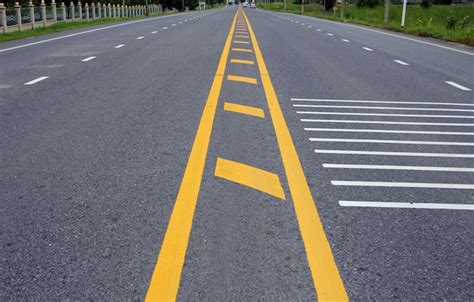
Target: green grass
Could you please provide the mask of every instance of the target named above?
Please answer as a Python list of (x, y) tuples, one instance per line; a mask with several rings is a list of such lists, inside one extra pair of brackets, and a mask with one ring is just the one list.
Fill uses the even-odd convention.
[[(417, 5), (408, 5), (407, 8), (405, 27), (401, 28), (400, 23), (402, 12), (402, 5), (391, 5), (390, 12), (390, 22), (386, 26), (383, 21), (384, 11), (384, 7), (381, 5), (375, 8), (360, 8), (353, 5), (346, 5), (343, 16), (341, 19), (339, 7), (336, 12), (324, 13), (320, 5), (313, 4), (305, 5), (305, 15), (330, 19), (338, 21), (344, 21), (383, 28), (421, 36), (430, 37), (461, 43), (474, 46), (474, 6), (450, 5), (452, 6), (440, 5), (434, 5), (430, 8), (424, 9)], [(265, 9), (277, 11), (284, 11), (283, 3), (260, 3), (259, 7)], [(287, 12), (301, 14), (301, 5), (288, 4), (287, 8)], [(457, 20), (455, 28), (448, 29), (446, 18), (451, 15)], [(467, 25), (461, 26), (461, 20), (466, 17), (470, 19)]]
[[(117, 22), (129, 20), (133, 20), (147, 18), (146, 16), (136, 16), (138, 17), (116, 18), (105, 18), (90, 20), (89, 22), (85, 21), (57, 22), (59, 23), (43, 28), (37, 28), (33, 30), (25, 30), (20, 32), (0, 33), (0, 42), (2, 42), (36, 36), (57, 32), (69, 30), (82, 28), (90, 26)], [(30, 24), (26, 24), (23, 26), (27, 26)], [(156, 16), (154, 15), (149, 17)]]

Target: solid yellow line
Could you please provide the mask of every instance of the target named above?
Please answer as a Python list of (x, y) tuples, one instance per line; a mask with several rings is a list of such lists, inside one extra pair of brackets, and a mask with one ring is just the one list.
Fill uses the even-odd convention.
[(266, 97), (270, 113), (278, 142), (281, 155), (295, 209), (296, 216), (306, 251), (307, 260), (311, 271), (313, 280), (317, 293), (318, 301), (349, 301), (344, 285), (337, 268), (332, 251), (326, 236), (302, 167), (283, 114), (269, 74), (256, 38), (253, 30), (245, 12), (243, 12), (250, 34)]
[(254, 65), (254, 61), (248, 60), (235, 59), (231, 59), (230, 62), (232, 63), (243, 64), (250, 65)]
[(250, 84), (257, 84), (257, 79), (255, 78), (239, 76), (232, 75), (228, 75), (227, 80), (232, 81), (242, 82)]
[(244, 41), (234, 40), (233, 43), (240, 44), (247, 44), (247, 45), (251, 43), (247, 41)]
[(200, 189), (203, 172), (205, 165), (212, 128), (227, 62), (232, 39), (232, 33), (236, 23), (237, 17), (237, 12), (233, 20), (232, 25), (224, 46), (219, 63), (200, 122), (176, 200), (153, 274), (151, 279), (146, 297), (146, 301), (172, 301), (176, 299), (190, 234), (195, 210)]
[(255, 107), (244, 105), (233, 103), (225, 102), (224, 105), (224, 110), (253, 116), (261, 118), (265, 117), (263, 109)]
[(249, 52), (249, 53), (253, 52), (252, 49), (236, 48), (232, 48), (232, 51), (243, 52)]
[(279, 179), (278, 175), (264, 170), (247, 165), (217, 157), (217, 161), (215, 171), (215, 176), (255, 189), (281, 199), (286, 200), (285, 195)]
[(249, 36), (245, 35), (236, 35), (233, 37), (238, 38), (249, 38)]

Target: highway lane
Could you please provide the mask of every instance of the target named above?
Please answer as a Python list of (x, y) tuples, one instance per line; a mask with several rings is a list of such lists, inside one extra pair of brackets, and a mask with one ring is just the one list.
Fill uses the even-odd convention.
[[(469, 286), (472, 272), (472, 211), (342, 207), (338, 201), (374, 201), (385, 202), (466, 204), (472, 208), (472, 191), (455, 189), (375, 187), (376, 182), (400, 183), (473, 184), (473, 174), (457, 169), (472, 167), (473, 141), (472, 137), (473, 97), (472, 92), (459, 90), (445, 84), (443, 80), (450, 78), (470, 87), (474, 86), (471, 74), (474, 61), (472, 56), (426, 45), (345, 27), (340, 25), (284, 14), (251, 11), (247, 14), (253, 23), (290, 128), (315, 196), (320, 213), (350, 297), (357, 299), (439, 299), (469, 299), (473, 294)], [(415, 167), (454, 167), (454, 171), (423, 171)], [(408, 66), (395, 63), (394, 59), (410, 62)], [(396, 56), (389, 49), (404, 49)], [(439, 67), (451, 63), (451, 67), (445, 71)], [(440, 117), (435, 115), (462, 116), (458, 118)], [(379, 152), (379, 154), (355, 154), (361, 152)], [(278, 15), (283, 18), (268, 18), (268, 15)], [(371, 182), (362, 187), (356, 182)], [(465, 145), (449, 145), (453, 142), (461, 142)], [(441, 157), (459, 153), (459, 157)], [(383, 152), (397, 152), (402, 154), (391, 155)], [(361, 47), (369, 47), (375, 51), (366, 51)], [(356, 38), (359, 31), (363, 33), (361, 39)], [(462, 132), (458, 136), (448, 132)], [(425, 55), (436, 51), (436, 56)], [(425, 134), (421, 131), (442, 133)], [(343, 132), (349, 129), (361, 132)], [(298, 25), (290, 20), (300, 20)]]
[[(180, 300), (302, 300), (344, 297), (345, 292), (353, 299), (472, 299), (472, 211), (392, 208), (347, 207), (347, 201), (408, 202), (472, 206), (472, 116), (472, 93), (444, 83), (449, 80), (472, 88), (472, 55), (388, 36), (361, 34), (354, 28), (298, 17), (298, 24), (285, 19), (292, 16), (255, 10), (244, 10), (248, 19), (234, 8), (174, 16), (86, 34), (0, 53), (2, 69), (0, 89), (2, 230), (1, 300), (36, 299), (113, 300), (153, 298), (155, 289)], [(387, 188), (388, 183), (397, 185), (450, 184), (469, 188)], [(299, 198), (307, 181), (313, 197)], [(49, 77), (30, 86), (23, 84), (42, 76)], [(291, 141), (295, 143), (296, 159), (291, 156)], [(357, 155), (353, 151), (386, 153)], [(296, 176), (300, 160), (304, 174)], [(317, 230), (322, 221), (323, 237)], [(23, 44), (18, 40), (7, 47)], [(291, 137), (285, 136), (286, 123)]]

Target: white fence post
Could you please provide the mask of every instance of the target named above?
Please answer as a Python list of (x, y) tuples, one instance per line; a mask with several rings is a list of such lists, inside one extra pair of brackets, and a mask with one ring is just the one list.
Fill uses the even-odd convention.
[(87, 21), (90, 21), (89, 8), (89, 6), (87, 2), (86, 3), (84, 9), (85, 7), (85, 17)]
[(21, 12), (21, 8), (18, 2), (15, 2), (15, 6), (14, 6), (16, 14), (16, 22), (17, 20), (18, 31), (22, 31), (22, 25)]
[(92, 19), (95, 19), (96, 18), (95, 5), (93, 1), (91, 5), (92, 15)]
[(64, 22), (66, 22), (67, 18), (66, 6), (64, 2), (61, 2), (62, 16)]
[(79, 20), (82, 20), (83, 19), (82, 12), (82, 4), (79, 0), (77, 7), (78, 7), (79, 16)]
[(112, 16), (112, 8), (110, 2), (107, 7), (108, 13), (107, 17), (108, 16), (110, 19)]
[(7, 27), (6, 12), (6, 8), (4, 4), (5, 3), (0, 3), (0, 17), (2, 24), (2, 30), (5, 34), (7, 31)]
[(71, 20), (74, 21), (75, 17), (75, 13), (74, 4), (71, 0), (70, 5), (71, 10), (70, 8), (71, 14)]
[(34, 6), (31, 0), (28, 5), (29, 9), (30, 23), (31, 29), (34, 29), (35, 27), (35, 19)]
[(41, 8), (41, 17), (43, 25), (43, 27), (46, 27), (47, 26), (47, 22), (46, 18), (47, 20), (46, 11), (46, 6), (44, 0), (41, 0), (40, 6)]
[(52, 0), (51, 4), (53, 17), (53, 24), (56, 24), (57, 22), (57, 10), (55, 0)]

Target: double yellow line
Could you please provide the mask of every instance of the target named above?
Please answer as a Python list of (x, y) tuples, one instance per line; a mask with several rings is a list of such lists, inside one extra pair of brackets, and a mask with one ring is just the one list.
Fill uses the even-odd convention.
[(322, 301), (347, 301), (348, 297), (341, 279), (329, 244), (326, 237), (302, 167), (285, 120), (255, 35), (248, 19), (244, 12), (239, 10), (234, 17), (204, 109), (176, 201), (150, 283), (146, 298), (147, 301), (172, 301), (176, 299), (194, 215), (203, 175), (213, 124), (228, 58), (238, 14), (242, 13), (245, 19), (254, 50), (269, 110), (276, 135), (300, 230), (306, 251), (308, 263), (311, 271), (318, 298)]

